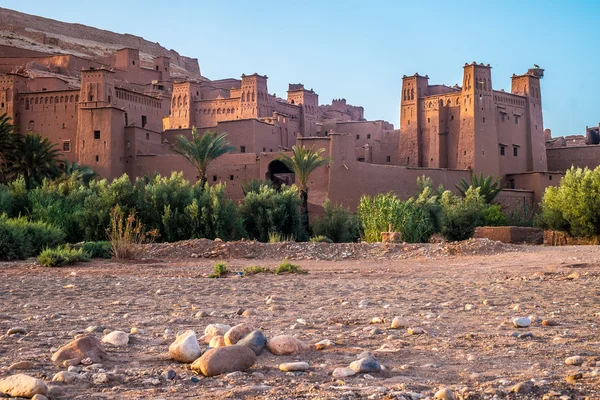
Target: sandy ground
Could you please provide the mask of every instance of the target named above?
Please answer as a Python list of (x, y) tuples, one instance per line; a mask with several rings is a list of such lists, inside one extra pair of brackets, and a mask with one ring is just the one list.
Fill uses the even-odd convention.
[[(57, 269), (40, 268), (33, 260), (16, 263), (0, 263), (0, 333), (21, 325), (30, 332), (20, 336), (0, 336), (0, 379), (10, 374), (7, 367), (18, 361), (32, 360), (34, 366), (21, 372), (43, 379), (51, 386), (50, 399), (189, 399), (212, 398), (253, 399), (350, 399), (354, 398), (391, 399), (431, 398), (441, 386), (453, 389), (457, 399), (530, 398), (598, 399), (600, 386), (600, 247), (512, 247), (512, 251), (480, 255), (447, 255), (419, 256), (419, 251), (407, 259), (369, 259), (357, 257), (339, 261), (300, 260), (294, 262), (308, 271), (308, 275), (258, 275), (243, 277), (232, 274), (222, 279), (207, 279), (216, 260), (201, 258), (153, 259), (131, 264), (100, 260)], [(269, 337), (289, 333), (310, 344), (329, 338), (337, 344), (327, 349), (290, 356), (274, 356), (265, 350), (253, 367), (237, 378), (197, 376), (187, 365), (169, 361), (167, 352), (176, 332), (191, 329), (201, 334), (209, 323), (249, 323)], [(115, 372), (119, 379), (106, 384), (94, 384), (90, 370), (88, 378), (69, 384), (50, 382), (55, 373), (67, 369), (51, 364), (50, 354), (90, 326), (127, 331), (134, 327), (144, 332), (132, 336), (127, 348), (106, 347), (109, 357), (101, 367), (108, 372)], [(371, 351), (386, 370), (337, 380), (330, 375), (336, 367), (346, 367), (364, 351)], [(275, 267), (281, 259), (226, 259), (230, 270), (237, 271), (250, 264)], [(389, 329), (394, 316), (404, 316), (426, 333), (412, 336), (404, 329)], [(281, 362), (308, 361), (312, 367), (308, 373), (288, 374), (277, 369)], [(526, 396), (508, 393), (514, 384), (531, 379), (536, 388)], [(514, 317), (530, 317), (533, 322), (529, 328), (515, 329), (511, 322)], [(580, 366), (565, 365), (566, 357), (582, 356), (586, 361)], [(164, 380), (160, 375), (171, 368), (178, 374), (173, 381)], [(280, 310), (269, 310), (266, 297), (273, 295)], [(544, 327), (540, 321), (550, 318), (560, 325)], [(582, 378), (568, 383), (567, 376), (582, 372)], [(237, 313), (248, 308), (256, 313), (245, 318)], [(530, 332), (534, 337), (516, 339), (515, 334)], [(200, 318), (195, 316), (200, 310), (212, 315)], [(372, 325), (373, 318), (384, 320)]]

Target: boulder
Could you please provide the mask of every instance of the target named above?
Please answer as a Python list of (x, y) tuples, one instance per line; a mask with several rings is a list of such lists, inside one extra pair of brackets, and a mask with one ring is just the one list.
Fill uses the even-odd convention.
[(257, 359), (256, 354), (248, 347), (237, 345), (233, 345), (209, 350), (198, 359), (191, 365), (191, 369), (209, 377), (237, 371), (244, 371), (253, 366)]
[(169, 354), (171, 358), (179, 362), (188, 363), (195, 361), (201, 355), (201, 351), (195, 332), (191, 330), (188, 330), (178, 336), (175, 340), (169, 347)]
[(68, 360), (78, 359), (80, 361), (89, 358), (92, 363), (97, 363), (101, 362), (103, 357), (105, 357), (105, 353), (99, 340), (93, 336), (83, 336), (58, 349), (58, 351), (53, 354), (51, 360), (55, 363), (59, 365)]
[(251, 326), (246, 324), (242, 323), (235, 326), (230, 329), (225, 333), (224, 338), (225, 344), (229, 346), (235, 344), (244, 337), (250, 333), (254, 330)]
[(210, 324), (205, 328), (204, 335), (204, 339), (206, 343), (209, 343), (212, 338), (219, 335), (224, 336), (227, 331), (231, 329), (231, 326), (223, 324)]
[(410, 327), (410, 322), (408, 319), (401, 317), (397, 316), (392, 320), (390, 328), (395, 329), (402, 328), (406, 328)]
[(268, 340), (267, 347), (272, 354), (279, 355), (291, 355), (300, 353), (304, 352), (308, 350), (308, 345), (301, 341), (295, 337), (290, 335), (280, 335)]
[(48, 391), (47, 385), (42, 380), (23, 374), (16, 374), (1, 380), (0, 381), (0, 393), (4, 393), (14, 397), (18, 397), (31, 398), (37, 394), (46, 395)]
[(212, 338), (209, 343), (209, 347), (212, 348), (224, 347), (227, 345), (225, 341), (223, 336), (219, 335)]
[(104, 343), (108, 343), (114, 346), (119, 346), (117, 347), (126, 346), (129, 342), (129, 336), (130, 335), (125, 332), (121, 331), (113, 331), (103, 337), (102, 342)]
[(332, 372), (332, 376), (335, 378), (343, 378), (351, 376), (356, 375), (355, 371), (349, 368), (343, 368), (339, 367), (341, 368), (337, 368)]
[(83, 376), (79, 375), (78, 373), (65, 371), (60, 371), (54, 375), (52, 379), (53, 382), (56, 382), (71, 383), (77, 380), (82, 379), (83, 379)]
[(252, 332), (237, 342), (237, 346), (238, 345), (250, 348), (254, 353), (258, 356), (267, 345), (267, 339), (262, 332), (257, 330)]
[(357, 373), (370, 373), (377, 372), (381, 371), (381, 365), (376, 359), (372, 357), (362, 358), (359, 360), (352, 362), (348, 367)]

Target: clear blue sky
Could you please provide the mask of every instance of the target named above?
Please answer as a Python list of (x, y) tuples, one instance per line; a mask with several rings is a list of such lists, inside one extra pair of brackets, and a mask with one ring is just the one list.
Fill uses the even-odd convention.
[(586, 125), (597, 125), (600, 120), (600, 105), (596, 94), (600, 88), (600, 23), (600, 1), (527, 1), (448, 1), (350, 0), (252, 1), (224, 0), (170, 1), (107, 0), (88, 2), (84, 0), (2, 0), (2, 7), (69, 22), (76, 22), (121, 33), (131, 33), (176, 50), (183, 55), (198, 58), (203, 75), (211, 79), (233, 77), (256, 72), (269, 76), (269, 92), (284, 96), (288, 84), (301, 82), (319, 94), (321, 103), (330, 103), (333, 98), (346, 98), (350, 103), (364, 106), (367, 119), (386, 119), (398, 126), (402, 74), (428, 74), (432, 83), (454, 84), (461, 82), (463, 63), (475, 61), (492, 64), (493, 88), (510, 90), (510, 75), (523, 73), (536, 62), (547, 71), (542, 86), (545, 128), (551, 128), (554, 136), (584, 132)]

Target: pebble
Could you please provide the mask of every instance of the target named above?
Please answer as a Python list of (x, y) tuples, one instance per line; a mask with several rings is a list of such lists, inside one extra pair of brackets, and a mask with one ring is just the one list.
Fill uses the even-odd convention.
[(27, 329), (23, 327), (11, 327), (13, 328), (9, 328), (6, 333), (7, 336), (12, 335), (18, 334), (25, 335), (28, 333)]
[(256, 312), (254, 310), (250, 309), (245, 309), (241, 315), (245, 317), (252, 316), (252, 315), (256, 315)]
[(455, 398), (454, 394), (452, 390), (448, 388), (442, 388), (435, 393), (434, 398), (434, 399), (443, 400), (455, 400)]
[(223, 335), (232, 328), (230, 325), (220, 324), (211, 324), (206, 327), (204, 332), (205, 336), (205, 342), (209, 344), (210, 340), (215, 336), (220, 335), (224, 336)]
[(92, 379), (93, 383), (98, 385), (105, 384), (110, 382), (110, 378), (109, 378), (108, 374), (104, 373), (98, 373), (93, 375), (92, 374)]
[(163, 372), (161, 375), (164, 379), (169, 380), (174, 380), (176, 377), (176, 373), (174, 370), (170, 369), (168, 370)]
[(523, 333), (517, 334), (517, 339), (524, 339), (533, 338), (534, 336), (534, 334), (530, 332), (527, 332)]
[(315, 344), (316, 351), (317, 350), (322, 350), (328, 347), (334, 346), (335, 343), (332, 341), (328, 339), (325, 339)]
[(531, 325), (531, 321), (529, 318), (525, 317), (519, 317), (521, 318), (516, 318), (512, 321), (514, 326), (518, 328), (525, 328), (530, 326)]
[(410, 322), (408, 319), (401, 317), (398, 316), (393, 319), (390, 327), (393, 329), (406, 328), (410, 327)]
[(125, 346), (129, 343), (129, 336), (130, 335), (125, 332), (121, 331), (113, 331), (103, 337), (102, 342), (110, 344), (114, 346), (120, 347)]
[(208, 350), (191, 365), (191, 369), (209, 377), (231, 372), (240, 371), (244, 371), (253, 366), (257, 359), (256, 355), (252, 350), (247, 347), (235, 345)]
[(557, 321), (553, 320), (543, 320), (541, 324), (543, 326), (547, 326), (551, 327), (553, 326), (557, 326), (560, 324)]
[(0, 393), (4, 393), (14, 397), (21, 397), (30, 398), (37, 394), (46, 395), (48, 392), (48, 387), (42, 380), (23, 374), (16, 374), (0, 380)]
[(223, 336), (219, 335), (217, 335), (211, 339), (209, 343), (209, 347), (212, 348), (224, 347), (227, 345), (225, 341)]
[(200, 311), (195, 314), (196, 319), (197, 318), (203, 318), (208, 316), (209, 314), (205, 311)]
[(256, 330), (247, 335), (239, 341), (238, 340), (237, 345), (244, 346), (250, 348), (257, 356), (261, 354), (262, 350), (267, 346), (267, 339), (261, 331)]
[(308, 350), (308, 346), (306, 344), (295, 337), (290, 335), (280, 335), (268, 340), (267, 347), (272, 354), (279, 355), (289, 355), (298, 354), (304, 352)]
[(39, 394), (35, 394), (32, 398), (32, 400), (48, 400), (48, 397), (44, 396), (46, 395)]
[(581, 373), (574, 373), (576, 374), (571, 374), (566, 377), (566, 382), (569, 383), (574, 383), (578, 380), (583, 379), (583, 374)]
[(466, 304), (464, 307), (465, 310), (467, 311), (474, 310), (476, 307), (474, 305), (470, 304)]
[(279, 369), (282, 371), (286, 372), (295, 371), (305, 371), (309, 369), (310, 367), (308, 363), (306, 362), (294, 362), (290, 363), (284, 363), (279, 365)]
[(337, 368), (332, 372), (332, 376), (335, 378), (343, 378), (356, 375), (356, 373), (353, 369), (347, 368)]
[(60, 371), (53, 376), (52, 381), (54, 382), (71, 383), (75, 381), (84, 378), (78, 374), (79, 373), (64, 371)]
[(357, 373), (366, 373), (377, 372), (381, 371), (381, 365), (376, 359), (372, 357), (362, 358), (359, 360), (352, 362), (348, 367)]
[(60, 365), (66, 362), (72, 366), (89, 359), (90, 364), (100, 362), (105, 355), (101, 345), (100, 340), (93, 336), (83, 336), (58, 349), (52, 356), (51, 360), (56, 364)]
[(528, 381), (520, 382), (513, 386), (510, 391), (517, 394), (525, 394), (529, 393), (533, 390), (534, 386), (534, 385), (533, 381), (529, 380)]
[(424, 333), (424, 331), (422, 328), (418, 327), (413, 327), (415, 328), (408, 328), (407, 331), (410, 335), (420, 335)]
[(34, 367), (34, 363), (31, 361), (22, 361), (14, 363), (13, 364), (9, 366), (8, 371), (20, 370), (29, 369)]
[(230, 329), (224, 334), (224, 338), (225, 344), (229, 346), (235, 344), (244, 337), (254, 331), (254, 328), (244, 323), (236, 325)]
[(575, 366), (579, 366), (584, 363), (584, 358), (580, 356), (573, 356), (565, 359), (565, 364)]
[(187, 363), (193, 362), (201, 356), (201, 351), (195, 332), (191, 330), (188, 330), (178, 336), (175, 340), (169, 347), (169, 353), (172, 359), (180, 362)]
[(146, 332), (144, 330), (134, 327), (133, 326), (130, 330), (130, 334), (133, 335), (140, 334), (138, 335), (142, 335)]
[(229, 373), (225, 375), (225, 378), (228, 379), (235, 379), (240, 378), (244, 376), (244, 373), (241, 371), (236, 371)]

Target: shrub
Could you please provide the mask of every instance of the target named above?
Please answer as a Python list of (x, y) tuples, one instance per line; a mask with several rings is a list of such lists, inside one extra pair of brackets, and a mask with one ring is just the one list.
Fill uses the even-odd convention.
[(600, 235), (600, 190), (600, 166), (592, 170), (571, 167), (560, 181), (559, 186), (546, 188), (541, 205), (541, 214), (537, 221), (542, 227), (567, 232), (574, 237), (591, 237)]
[(144, 252), (144, 243), (151, 242), (158, 236), (158, 232), (155, 230), (148, 232), (145, 231), (140, 219), (136, 217), (133, 211), (125, 219), (124, 213), (118, 205), (111, 211), (111, 227), (108, 232), (108, 236), (112, 247), (112, 253), (115, 258), (129, 260), (139, 258)]
[(288, 238), (292, 237), (296, 240), (301, 241), (308, 240), (308, 235), (303, 226), (300, 216), (300, 200), (298, 196), (297, 188), (293, 185), (290, 187), (283, 185), (280, 190), (266, 186), (262, 186), (258, 192), (252, 192), (248, 193), (239, 208), (240, 215), (243, 221), (244, 228), (249, 238), (265, 242), (269, 241), (270, 234), (277, 234), (284, 238)]
[(12, 216), (13, 205), (14, 201), (12, 194), (7, 186), (0, 184), (0, 215), (5, 214), (9, 216)]
[(284, 273), (301, 274), (308, 274), (308, 271), (304, 270), (303, 270), (298, 266), (290, 263), (286, 260), (285, 260), (275, 269), (274, 274), (277, 275)]
[(253, 275), (261, 273), (269, 273), (273, 272), (268, 268), (263, 266), (259, 266), (252, 265), (245, 267), (242, 270), (243, 275), (246, 276)]
[(278, 243), (291, 242), (295, 242), (295, 239), (293, 235), (284, 235), (278, 232), (271, 232), (269, 233), (268, 242), (271, 243)]
[(108, 259), (112, 258), (112, 244), (107, 241), (101, 241), (99, 242), (85, 242), (81, 247), (85, 253), (89, 254), (91, 258), (104, 258)]
[(442, 213), (442, 224), (441, 233), (448, 241), (456, 241), (465, 240), (473, 236), (475, 227), (480, 226), (483, 221), (482, 213), (486, 206), (484, 200), (479, 194), (479, 189), (468, 188), (464, 199), (454, 195), (449, 191), (444, 192), (441, 199)]
[(492, 204), (497, 196), (499, 195), (502, 189), (500, 185), (501, 178), (497, 177), (495, 180), (491, 175), (484, 179), (483, 172), (478, 176), (472, 173), (470, 185), (465, 179), (461, 179), (460, 185), (456, 185), (456, 188), (464, 199), (469, 188), (473, 188), (474, 189), (479, 188), (480, 197), (481, 195), (487, 204)]
[(220, 278), (224, 276), (229, 272), (227, 266), (228, 265), (224, 262), (217, 262), (214, 267), (214, 271), (213, 272), (209, 277), (210, 278)]
[(241, 185), (242, 191), (245, 197), (249, 193), (259, 193), (262, 186), (263, 187), (274, 188), (273, 182), (270, 180), (251, 179), (250, 181), (244, 181)]
[(325, 236), (321, 235), (317, 236), (314, 236), (310, 238), (310, 242), (315, 242), (330, 243), (334, 243), (332, 240)]
[(502, 213), (500, 205), (490, 205), (482, 210), (482, 221), (483, 219), (482, 226), (507, 226), (507, 217)]
[(46, 267), (59, 267), (72, 264), (91, 260), (89, 254), (84, 251), (83, 248), (75, 249), (68, 246), (64, 246), (51, 249), (47, 248), (41, 252), (37, 260)]
[(64, 242), (64, 234), (58, 229), (46, 223), (37, 221), (30, 221), (24, 217), (10, 219), (5, 215), (0, 215), (0, 260), (6, 260), (25, 259), (25, 258), (38, 255), (43, 248), (48, 247), (56, 247)]
[(324, 212), (322, 216), (314, 219), (311, 228), (313, 235), (318, 236), (323, 236), (328, 238), (333, 242), (337, 243), (348, 242), (354, 242), (360, 237), (358, 218), (348, 210), (340, 206), (335, 206), (327, 199), (324, 204)]

